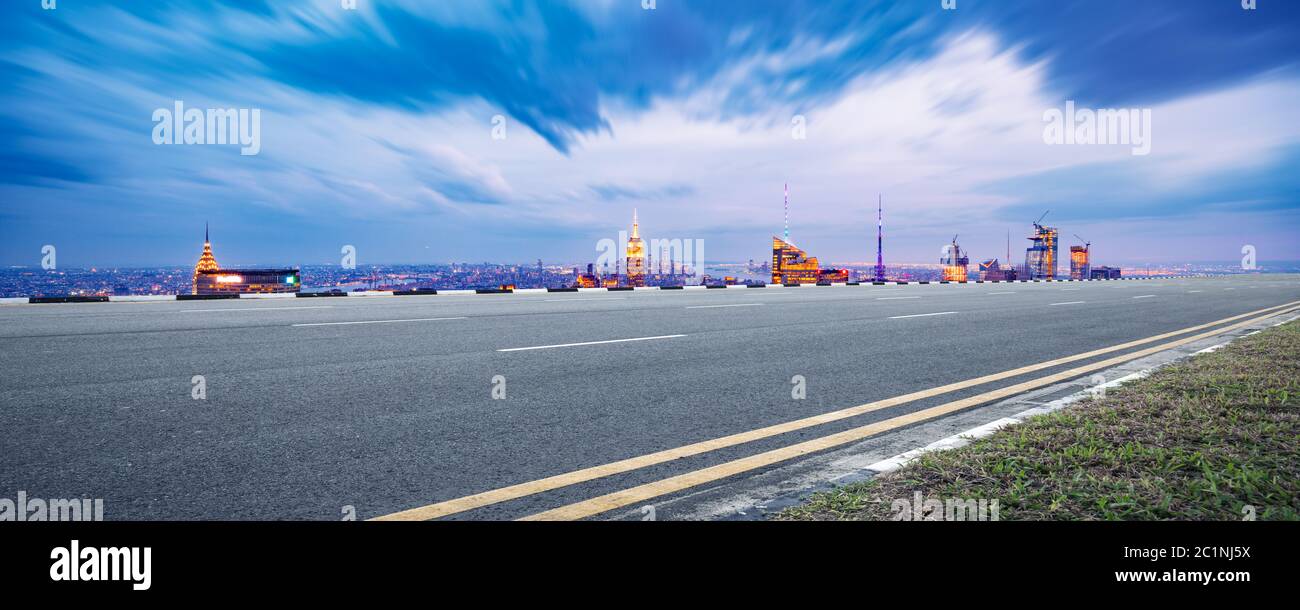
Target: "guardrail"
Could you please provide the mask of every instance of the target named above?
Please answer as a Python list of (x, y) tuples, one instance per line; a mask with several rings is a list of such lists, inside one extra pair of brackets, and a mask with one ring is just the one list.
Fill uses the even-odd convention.
[(1139, 277), (1077, 280), (1069, 279), (1001, 280), (937, 281), (844, 282), (811, 284), (763, 284), (697, 285), (650, 287), (549, 288), (501, 289), (454, 289), (448, 290), (426, 289), (375, 291), (272, 293), (247, 293), (204, 295), (182, 294), (178, 295), (68, 296), (11, 297), (0, 298), (0, 304), (36, 304), (69, 303), (182, 301), (198, 300), (314, 298), (348, 297), (505, 294), (517, 294), (571, 292), (612, 292), (638, 290), (685, 290), (770, 288), (774, 289), (923, 284), (921, 285), (954, 284), (1042, 283), (1121, 281), (1135, 281), (1208, 277), (1204, 275), (1177, 275), (1179, 276)]

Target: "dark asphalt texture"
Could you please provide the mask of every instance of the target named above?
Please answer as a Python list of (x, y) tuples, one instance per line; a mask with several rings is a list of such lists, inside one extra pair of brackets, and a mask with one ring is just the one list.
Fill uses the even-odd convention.
[[(1068, 283), (969, 284), (387, 297), (0, 306), (0, 498), (103, 498), (107, 519), (339, 519), (348, 505), (363, 519), (1130, 341), (1300, 299), (1300, 278), (1280, 274), (1231, 277)], [(811, 429), (456, 515), (460, 519), (509, 519), (997, 388), (996, 383)], [(512, 352), (501, 349), (679, 334), (685, 337)], [(191, 399), (192, 376), (206, 377), (207, 400)], [(790, 398), (795, 374), (807, 379), (807, 400)], [(504, 375), (506, 400), (491, 398), (494, 375)], [(300, 323), (418, 321), (310, 326)], [(890, 317), (953, 311), (930, 317)]]

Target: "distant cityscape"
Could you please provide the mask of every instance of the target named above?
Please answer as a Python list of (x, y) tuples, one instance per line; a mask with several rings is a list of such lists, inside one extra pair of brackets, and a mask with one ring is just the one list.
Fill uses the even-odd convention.
[[(696, 261), (675, 242), (676, 250), (656, 244), (650, 249), (640, 235), (639, 220), (634, 210), (631, 229), (611, 270), (608, 259), (601, 264), (591, 262), (548, 264), (539, 259), (532, 263), (470, 263), (315, 265), (296, 267), (221, 267), (216, 260), (207, 226), (201, 253), (195, 266), (75, 268), (47, 269), (17, 266), (0, 269), (0, 297), (175, 295), (184, 294), (209, 295), (254, 292), (301, 292), (545, 288), (572, 288), (758, 284), (818, 284), (850, 282), (1011, 280), (1022, 279), (1112, 279), (1122, 277), (1153, 277), (1189, 274), (1300, 273), (1300, 261), (1260, 262), (1247, 272), (1238, 261), (1202, 262), (1136, 266), (1092, 266), (1090, 242), (1069, 246), (1068, 267), (1060, 267), (1058, 229), (1033, 221), (1023, 265), (1012, 265), (996, 258), (983, 260), (972, 274), (968, 256), (954, 236), (936, 263), (884, 263), (883, 207), (879, 202), (875, 262), (849, 262), (826, 266), (790, 241), (788, 187), (786, 193), (786, 227), (781, 237), (772, 236), (771, 260), (757, 262)], [(1007, 233), (1006, 260), (1011, 260), (1011, 233)]]
[[(489, 288), (511, 285), (521, 288), (538, 287), (557, 288), (574, 286), (573, 265), (543, 265), (540, 277), (535, 265), (488, 263), (448, 263), (420, 265), (358, 265), (356, 269), (346, 270), (337, 265), (311, 265), (300, 267), (301, 290), (305, 292), (410, 289), (435, 289), (439, 290)], [(159, 267), (65, 268), (48, 271), (35, 267), (11, 267), (0, 269), (0, 297), (35, 296), (147, 295), (188, 294), (192, 293), (194, 268), (190, 266)], [(1121, 267), (1124, 277), (1162, 276), (1190, 274), (1227, 275), (1244, 273), (1239, 262), (1215, 262)], [(739, 282), (764, 283), (769, 279), (766, 265), (718, 261), (705, 264), (709, 277), (735, 277)], [(890, 266), (891, 277), (901, 281), (939, 281), (943, 274), (943, 264), (902, 263)], [(871, 263), (840, 263), (839, 267), (848, 270), (851, 281), (872, 281), (875, 269)], [(1300, 260), (1278, 263), (1261, 262), (1259, 268), (1249, 273), (1300, 273)]]

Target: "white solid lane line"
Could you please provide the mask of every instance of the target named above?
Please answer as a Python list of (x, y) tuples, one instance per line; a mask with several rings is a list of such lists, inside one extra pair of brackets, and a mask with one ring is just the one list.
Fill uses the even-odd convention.
[(1198, 293), (1203, 292), (1202, 290), (1189, 290), (1188, 293)]
[(1131, 297), (1134, 299), (1151, 298), (1157, 296), (1155, 295), (1139, 295), (1141, 296), (1137, 296)]
[(345, 325), (378, 324), (387, 323), (398, 323), (411, 322), (432, 321), (457, 320), (468, 319), (465, 317), (440, 317), (438, 318), (401, 319), (387, 320), (353, 321), (341, 322), (303, 323), (294, 324), (291, 326), (298, 327), (324, 326)]
[(695, 306), (685, 307), (689, 310), (711, 310), (716, 307), (761, 307), (763, 303), (735, 303), (731, 304), (724, 304), (724, 306)]
[(294, 310), (317, 309), (333, 308), (333, 306), (291, 306), (289, 307), (254, 307), (232, 308), (194, 309), (175, 310), (174, 313), (213, 312), (244, 311), (275, 311)]
[(880, 297), (875, 300), (890, 300), (911, 299), (917, 299), (922, 298), (919, 296), (902, 296), (898, 297)]
[(940, 312), (920, 314), (903, 315), (899, 316), (892, 316), (888, 319), (898, 319), (933, 316), (956, 314), (957, 312), (950, 311), (946, 312)]
[(1083, 301), (1072, 301), (1070, 302), (1066, 302), (1054, 303), (1050, 304), (1051, 306), (1064, 305), (1083, 304), (1087, 302)]
[(1006, 291), (1004, 292), (991, 292), (987, 294), (992, 295), (998, 295), (1011, 294), (1015, 294), (1015, 292), (1013, 291)]
[(633, 338), (585, 342), (538, 346), (515, 348), (498, 349), (497, 352), (509, 352), (557, 348), (615, 343), (643, 341), (661, 339), (685, 337), (685, 334)]
[(545, 299), (544, 302), (562, 302), (585, 301), (596, 301), (619, 300), (625, 300), (627, 297), (596, 297), (594, 298), (571, 298), (567, 299), (563, 298), (559, 299)]

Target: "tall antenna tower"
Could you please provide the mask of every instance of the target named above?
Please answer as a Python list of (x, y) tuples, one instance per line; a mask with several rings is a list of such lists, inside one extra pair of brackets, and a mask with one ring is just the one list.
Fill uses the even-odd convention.
[(784, 186), (784, 240), (789, 244), (789, 216), (788, 195), (789, 195), (788, 182)]
[(877, 246), (877, 262), (874, 281), (884, 282), (885, 272), (883, 262), (883, 196), (878, 193), (878, 223)]

